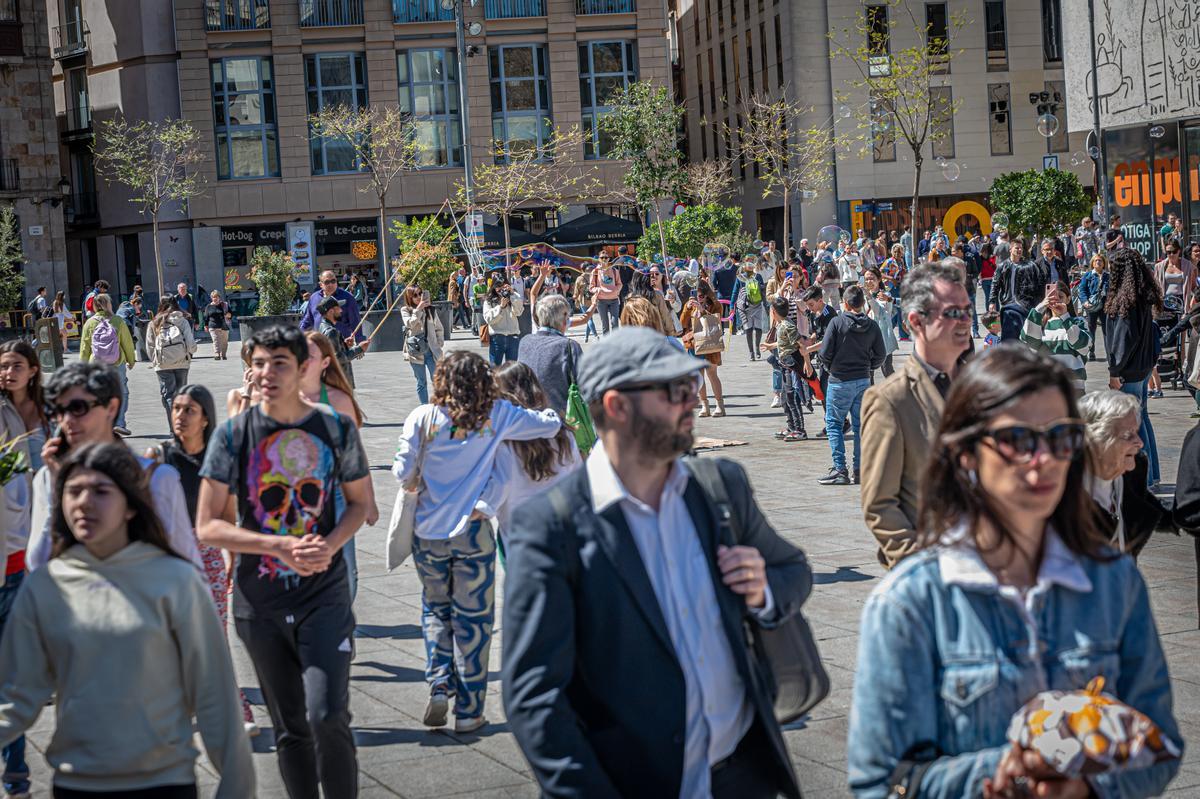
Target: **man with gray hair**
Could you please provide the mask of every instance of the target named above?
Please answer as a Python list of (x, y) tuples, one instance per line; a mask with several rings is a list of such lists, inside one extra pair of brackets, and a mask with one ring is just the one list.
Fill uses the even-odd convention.
[(879, 561), (889, 569), (915, 549), (918, 489), (951, 382), (971, 341), (971, 301), (967, 294), (962, 269), (944, 262), (916, 267), (905, 279), (901, 293), (901, 309), (914, 343), (914, 353), (891, 377), (867, 390), (862, 403), (862, 449), (861, 494), (865, 523), (880, 544)]
[[(575, 366), (583, 353), (579, 343), (567, 337), (566, 332), (571, 322), (570, 306), (566, 299), (556, 293), (538, 298), (533, 316), (540, 327), (533, 333), (520, 339), (517, 360), (533, 370), (548, 398), (549, 406), (564, 417), (566, 409), (568, 390), (575, 377)], [(588, 309), (587, 318), (591, 317), (592, 309)]]

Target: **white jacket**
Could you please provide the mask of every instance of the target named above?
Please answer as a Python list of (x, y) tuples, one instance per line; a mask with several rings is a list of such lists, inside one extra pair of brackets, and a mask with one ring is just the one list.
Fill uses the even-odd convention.
[(519, 318), (524, 309), (523, 301), (519, 298), (514, 290), (511, 295), (511, 303), (507, 308), (498, 301), (494, 304), (485, 299), (483, 309), (484, 320), (488, 325), (491, 334), (506, 335), (518, 335), (520, 331)]
[[(419, 313), (414, 307), (401, 306), (400, 311), (406, 334), (420, 335), (423, 331), (427, 338), (428, 346), (435, 360), (440, 360), (443, 354), (444, 334), (444, 328), (436, 310), (433, 306)], [(402, 351), (405, 361), (413, 362), (405, 347)]]
[(155, 370), (164, 370), (185, 369), (189, 367), (192, 354), (197, 350), (197, 346), (192, 329), (185, 314), (178, 311), (169, 315), (168, 321), (176, 325), (183, 333), (187, 355), (181, 359), (177, 358), (164, 361), (165, 354), (158, 349), (158, 329), (154, 320), (148, 325), (146, 335), (146, 351)]

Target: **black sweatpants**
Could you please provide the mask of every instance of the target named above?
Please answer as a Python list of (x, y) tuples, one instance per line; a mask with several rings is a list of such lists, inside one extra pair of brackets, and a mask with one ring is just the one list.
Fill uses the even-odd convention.
[(785, 369), (783, 373), (784, 383), (783, 402), (789, 430), (796, 432), (805, 433), (803, 405), (801, 383), (803, 382), (797, 373), (790, 369)]
[(279, 769), (290, 799), (319, 799), (323, 788), (325, 799), (355, 799), (358, 789), (356, 751), (350, 728), (349, 677), (354, 620), (350, 605), (317, 606), (299, 615), (235, 620), (237, 634), (250, 654), (274, 726)]

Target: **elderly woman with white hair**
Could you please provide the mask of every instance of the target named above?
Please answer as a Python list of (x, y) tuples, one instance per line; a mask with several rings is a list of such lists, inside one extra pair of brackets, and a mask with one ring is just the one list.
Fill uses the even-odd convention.
[(1147, 487), (1146, 476), (1149, 463), (1142, 451), (1143, 443), (1139, 435), (1142, 408), (1137, 397), (1116, 390), (1106, 389), (1084, 395), (1079, 401), (1080, 414), (1086, 425), (1088, 467), (1085, 483), (1097, 508), (1100, 527), (1108, 533), (1119, 550), (1138, 555), (1155, 529), (1170, 529), (1169, 514), (1157, 497)]

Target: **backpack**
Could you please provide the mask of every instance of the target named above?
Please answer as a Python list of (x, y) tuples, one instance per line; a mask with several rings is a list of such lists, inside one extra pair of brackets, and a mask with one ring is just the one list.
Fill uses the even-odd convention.
[(163, 325), (156, 333), (154, 346), (159, 355), (159, 363), (176, 363), (187, 360), (188, 354), (185, 335), (177, 323), (172, 320), (166, 320)]
[(752, 305), (758, 305), (762, 303), (762, 290), (757, 279), (752, 279), (746, 282), (745, 287), (748, 301)]
[(92, 360), (102, 364), (109, 365), (117, 363), (121, 358), (121, 354), (118, 333), (112, 321), (108, 318), (101, 317), (98, 323), (94, 328), (91, 336)]

